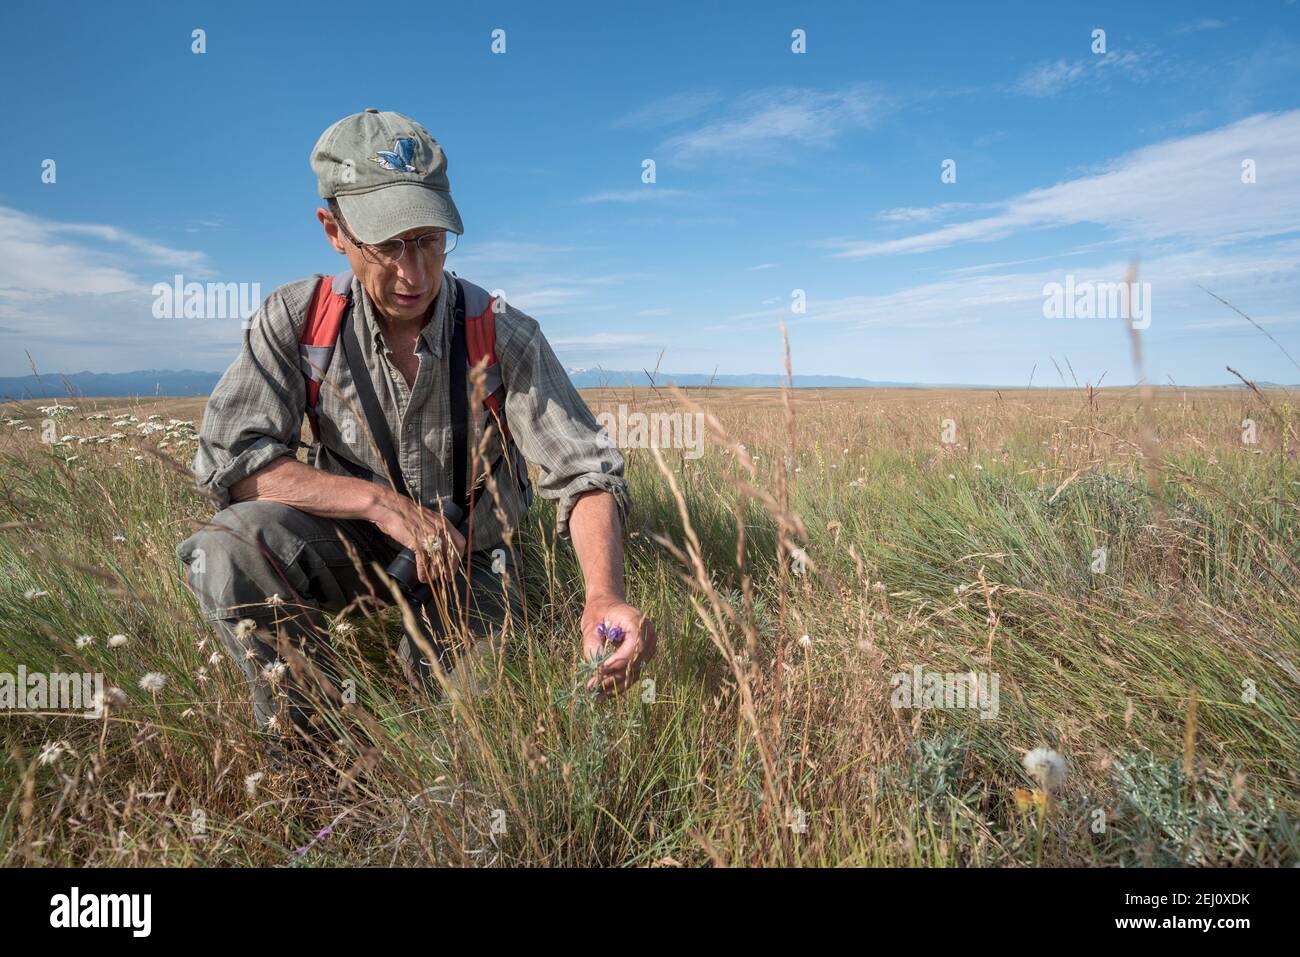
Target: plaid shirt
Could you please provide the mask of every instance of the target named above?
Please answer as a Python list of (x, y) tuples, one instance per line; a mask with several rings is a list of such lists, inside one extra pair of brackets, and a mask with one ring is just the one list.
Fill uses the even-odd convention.
[[(223, 508), (230, 504), (229, 487), (282, 456), (294, 456), (305, 438), (303, 432), (306, 392), (298, 348), (317, 278), (290, 283), (276, 289), (253, 315), (239, 356), (222, 377), (206, 404), (193, 471), (199, 487)], [(496, 349), (506, 387), (505, 412), (509, 429), (524, 458), (539, 469), (534, 486), (542, 496), (557, 500), (557, 534), (567, 538), (569, 516), (578, 495), (594, 489), (612, 493), (623, 518), (631, 504), (621, 455), (603, 433), (533, 318), (508, 305), (496, 317)], [(453, 435), (447, 389), (455, 279), (446, 271), (431, 314), (416, 343), (419, 371), (410, 387), (396, 367), (375, 318), (374, 308), (359, 280), (352, 280), (353, 325), (411, 493), (426, 504), (452, 492)], [(339, 461), (340, 455), (380, 475), (387, 475), (380, 454), (373, 448), (340, 341), (326, 372), (317, 407), (322, 448), (315, 466), (335, 474), (351, 474)], [(473, 516), (474, 550), (489, 549), (504, 539), (491, 494), (484, 487), (477, 496)], [(496, 472), (496, 483), (509, 526), (517, 530), (528, 505), (510, 460)], [(504, 451), (495, 430), (478, 473), (496, 462)], [(481, 405), (473, 411), (480, 433), (486, 426), (489, 414)], [(468, 433), (472, 469), (474, 432)]]

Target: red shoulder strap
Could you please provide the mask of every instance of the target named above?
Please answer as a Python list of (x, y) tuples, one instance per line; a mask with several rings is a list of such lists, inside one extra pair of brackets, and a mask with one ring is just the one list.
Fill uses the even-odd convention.
[[(466, 345), (469, 368), (475, 367), (484, 357), (488, 358), (487, 367), (490, 373), (496, 371), (496, 380), (500, 382), (499, 369), (492, 369), (499, 364), (496, 352), (495, 298), (489, 298), (487, 307), (479, 315), (466, 315)], [(493, 414), (501, 417), (502, 411), (499, 388), (491, 389), (485, 399), (485, 403)]]
[(322, 379), (329, 366), (349, 301), (351, 282), (350, 272), (331, 277), (322, 277), (318, 283), (310, 303), (299, 346), (300, 366), (306, 381), (306, 409), (314, 440), (319, 441), (319, 428), (316, 410)]

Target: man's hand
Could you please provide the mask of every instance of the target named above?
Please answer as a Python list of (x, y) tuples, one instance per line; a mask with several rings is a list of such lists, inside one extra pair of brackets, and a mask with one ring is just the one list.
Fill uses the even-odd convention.
[(458, 564), (465, 549), (465, 540), (461, 533), (437, 511), (423, 506), (391, 489), (384, 489), (367, 518), (384, 533), (415, 553), (419, 580), (427, 584), (450, 573)]
[(231, 486), (229, 490), (232, 501), (259, 500), (278, 501), (312, 514), (334, 519), (358, 519), (372, 522), (384, 533), (415, 552), (420, 581), (430, 583), (445, 571), (455, 568), (465, 548), (464, 537), (434, 509), (425, 508), (391, 488), (349, 476), (333, 475), (286, 456), (277, 459)]
[[(600, 667), (599, 673), (591, 678), (585, 686), (590, 690), (599, 690), (600, 699), (607, 699), (611, 693), (625, 691), (638, 680), (642, 667), (655, 655), (656, 637), (654, 625), (640, 610), (618, 599), (603, 599), (598, 597), (587, 601), (582, 618), (583, 644), (583, 657), (589, 660), (613, 648), (613, 653)], [(624, 636), (619, 643), (608, 642), (597, 633), (602, 622), (609, 629), (616, 627), (622, 630)]]

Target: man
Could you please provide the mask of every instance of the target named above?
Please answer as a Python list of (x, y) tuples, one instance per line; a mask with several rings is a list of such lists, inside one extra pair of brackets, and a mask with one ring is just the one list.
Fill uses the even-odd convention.
[[(326, 208), (315, 213), (331, 246), (346, 258), (352, 275), (288, 283), (274, 291), (253, 316), (240, 354), (216, 386), (204, 414), (194, 469), (198, 484), (220, 507), (212, 521), (176, 549), (205, 616), (253, 686), (256, 721), (261, 729), (320, 731), (317, 703), (324, 698), (332, 669), (321, 611), (337, 612), (362, 595), (392, 593), (366, 569), (387, 566), (404, 548), (414, 555), (420, 583), (433, 588), (424, 608), (432, 633), (402, 640), (398, 651), (412, 674), (428, 681), (435, 663), (454, 673), (458, 625), (465, 620), (476, 637), (499, 630), (507, 617), (521, 622), (517, 561), (506, 528), (518, 529), (531, 496), (526, 470), (515, 450), (538, 469), (537, 490), (556, 502), (557, 534), (571, 539), (586, 583), (581, 645), (583, 656), (609, 655), (587, 685), (602, 696), (629, 688), (655, 650), (655, 630), (640, 610), (626, 603), (622, 569), (622, 529), (630, 503), (621, 454), (608, 443), (533, 318), (444, 271), (447, 253), (464, 227), (450, 194), (445, 152), (421, 125), (399, 114), (369, 109), (342, 119), (323, 132), (310, 159)], [(475, 401), (494, 388), (477, 370), (466, 374), (466, 315), (494, 320), (500, 416)], [(303, 347), (304, 331), (319, 295), (348, 297), (337, 348)], [(319, 437), (310, 466), (295, 457), (310, 393)], [(464, 522), (445, 503), (470, 487)], [(457, 431), (453, 407), (469, 411), (472, 421)], [(454, 383), (474, 394), (458, 403)], [(615, 627), (626, 636), (617, 644), (606, 641)]]

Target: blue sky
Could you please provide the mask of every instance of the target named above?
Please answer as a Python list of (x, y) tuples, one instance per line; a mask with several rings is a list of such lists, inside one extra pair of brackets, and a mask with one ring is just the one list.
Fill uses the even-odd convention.
[[(1060, 384), (1052, 359), (1084, 381), (1133, 382), (1127, 335), (1118, 320), (1043, 318), (1044, 284), (1120, 280), (1133, 259), (1151, 290), (1151, 326), (1142, 333), (1149, 380), (1193, 385), (1234, 381), (1225, 363), (1256, 379), (1300, 382), (1300, 370), (1261, 333), (1197, 287), (1228, 297), (1300, 358), (1300, 4), (1266, 0), (1256, 3), (1074, 4), (860, 3), (445, 3), (422, 5), (183, 3), (9, 5), (0, 16), (0, 83), (8, 94), (0, 170), (0, 375), (45, 372), (224, 369), (240, 346), (239, 321), (153, 318), (151, 286), (181, 273), (187, 280), (260, 283), (263, 296), (279, 284), (344, 266), (320, 235), (309, 153), (319, 133), (338, 117), (373, 106), (419, 119), (443, 145), (466, 232), (448, 265), (537, 318), (568, 367), (645, 368), (679, 372), (779, 372), (781, 319), (787, 321), (795, 371), (901, 381), (1019, 384)], [(206, 30), (207, 53), (191, 53), (192, 29)], [(641, 183), (643, 159), (655, 159), (657, 183)], [(57, 182), (41, 183), (44, 159), (57, 161)], [(792, 30), (805, 30), (807, 53), (792, 53)], [(491, 52), (492, 30), (505, 30), (506, 53)], [(956, 183), (940, 182), (944, 160), (956, 161)], [(1256, 183), (1241, 182), (1242, 160), (1255, 161)], [(806, 313), (791, 312), (794, 289), (806, 291)], [(1105, 29), (1106, 53), (1091, 51), (1096, 28)]]

